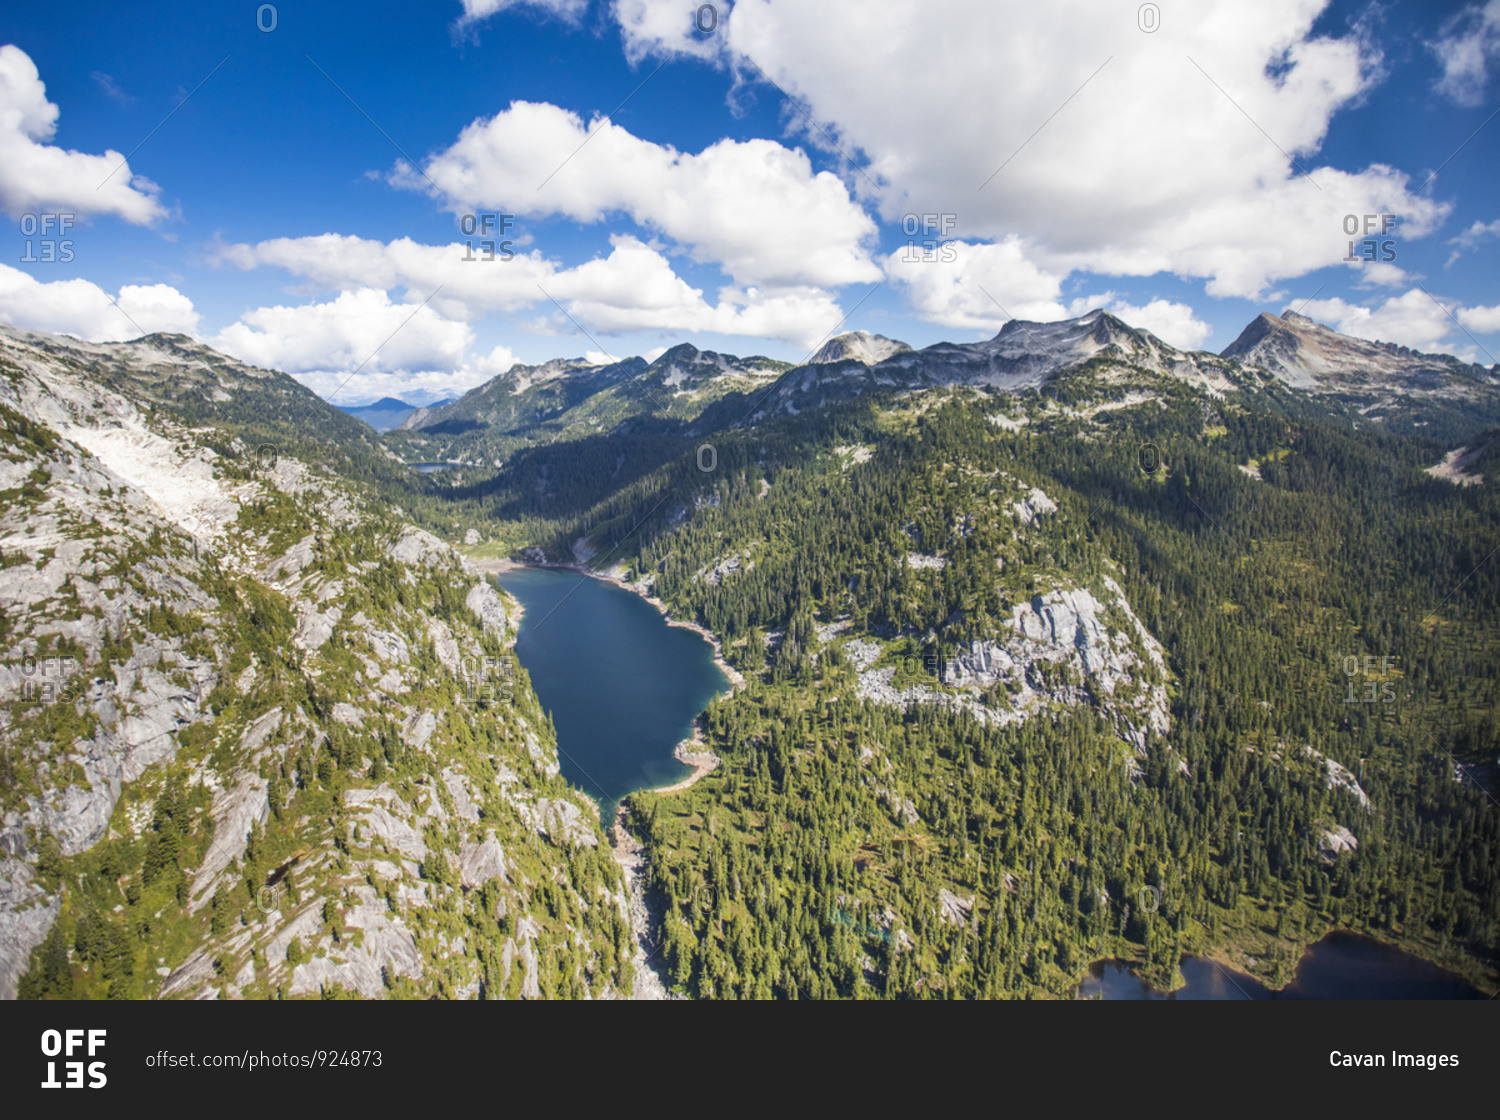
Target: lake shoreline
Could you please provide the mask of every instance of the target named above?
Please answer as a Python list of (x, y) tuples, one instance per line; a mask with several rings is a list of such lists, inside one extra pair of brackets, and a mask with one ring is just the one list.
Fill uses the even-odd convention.
[[(601, 804), (592, 797), (585, 798), (594, 810), (625, 882), (629, 916), (635, 939), (636, 991), (634, 998), (657, 999), (674, 997), (667, 986), (665, 974), (652, 949), (659, 939), (661, 916), (648, 892), (649, 862), (643, 842), (628, 830), (628, 798), (635, 793), (673, 794), (689, 788), (720, 766), (721, 758), (707, 748), (706, 721), (701, 713), (693, 719), (692, 733), (675, 744), (672, 754), (677, 761), (691, 768), (687, 776), (667, 784), (634, 790), (617, 802), (612, 821), (604, 822)], [(721, 642), (713, 632), (694, 621), (673, 619), (665, 602), (650, 593), (644, 585), (628, 582), (619, 575), (597, 571), (580, 562), (564, 563), (521, 562), (504, 557), (470, 558), (468, 562), (489, 579), (528, 569), (574, 572), (630, 592), (650, 604), (668, 626), (694, 631), (710, 648), (713, 662), (728, 686), (716, 693), (723, 698), (745, 687), (745, 678), (725, 659)], [(519, 637), (524, 610), (523, 605), (515, 617), (515, 637)], [(520, 598), (500, 587), (507, 597), (520, 605)]]
[[(526, 567), (504, 558), (477, 558), (464, 556), (464, 561), (490, 581), (502, 573)], [(515, 611), (513, 616), (507, 611), (507, 620), (514, 623), (514, 630), (508, 637), (509, 646), (513, 647), (519, 635), (520, 627), (525, 615), (525, 609), (519, 598), (507, 591), (502, 587), (497, 588), (507, 601), (507, 606), (514, 603)]]
[[(548, 563), (515, 561), (508, 558), (489, 558), (482, 560), (470, 560), (484, 575), (497, 576), (507, 572), (527, 569), (572, 571), (633, 593), (654, 607), (669, 626), (694, 631), (709, 645), (713, 652), (713, 662), (729, 682), (730, 687), (719, 695), (732, 695), (746, 686), (745, 678), (725, 659), (721, 642), (713, 632), (695, 621), (685, 621), (672, 618), (668, 605), (638, 584), (627, 581), (621, 577), (589, 568), (585, 563), (573, 562)], [(674, 748), (674, 757), (685, 764), (694, 767), (694, 774), (676, 783), (661, 787), (651, 787), (634, 792), (675, 792), (691, 785), (718, 765), (718, 756), (709, 751), (696, 751), (692, 749), (706, 744), (702, 720), (697, 719), (692, 735), (680, 741)]]
[(635, 594), (656, 608), (669, 626), (690, 630), (698, 634), (713, 650), (715, 664), (731, 683), (730, 694), (746, 686), (745, 678), (724, 658), (722, 643), (711, 630), (695, 621), (686, 621), (673, 618), (667, 604), (636, 583), (632, 583), (619, 576), (589, 568), (586, 564), (577, 562), (523, 562), (502, 558), (487, 558), (482, 560), (469, 559), (471, 563), (486, 575), (498, 575), (511, 571), (530, 569), (572, 571), (616, 586)]
[[(1184, 957), (1183, 965), (1170, 979), (1159, 975), (1148, 980), (1138, 970), (1146, 964), (1127, 951), (1122, 957), (1109, 956), (1087, 963), (1054, 993), (1064, 999), (1112, 998), (1261, 999), (1356, 998), (1347, 995), (1309, 995), (1340, 975), (1330, 967), (1349, 969), (1351, 958), (1328, 939), (1344, 934), (1430, 966), (1482, 996), (1494, 986), (1472, 968), (1456, 967), (1449, 954), (1434, 952), (1432, 946), (1404, 937), (1388, 939), (1360, 929), (1313, 924), (1294, 941), (1274, 938), (1267, 945), (1250, 929)], [(700, 713), (692, 722), (692, 734), (676, 743), (672, 756), (690, 772), (665, 785), (643, 787), (624, 795), (607, 822), (594, 799), (589, 798), (625, 883), (637, 945), (637, 962), (648, 975), (640, 975), (641, 998), (660, 998), (668, 990), (652, 952), (660, 932), (661, 915), (652, 911), (659, 902), (649, 889), (651, 866), (643, 840), (629, 831), (629, 798), (635, 793), (673, 794), (689, 789), (720, 766), (721, 758), (707, 748), (706, 718)], [(571, 572), (625, 589), (646, 600), (668, 625), (695, 631), (711, 648), (713, 662), (728, 685), (718, 696), (730, 695), (746, 686), (745, 678), (725, 661), (721, 641), (700, 623), (673, 619), (665, 601), (653, 594), (650, 578), (628, 582), (623, 564), (601, 572), (588, 566), (586, 554), (575, 562), (539, 563), (500, 558), (469, 561), (489, 577), (529, 569)], [(1151, 993), (1147, 996), (1112, 995), (1125, 973)], [(1361, 964), (1356, 956), (1352, 962), (1382, 979), (1401, 975), (1401, 969), (1380, 971), (1381, 964)], [(1468, 995), (1375, 995), (1366, 998), (1474, 998)], [(1304, 958), (1318, 945), (1324, 958), (1315, 963)], [(1281, 963), (1271, 976), (1272, 949)], [(522, 614), (517, 613), (515, 634), (519, 634)]]
[[(1141, 971), (1143, 962), (1129, 957), (1104, 957), (1087, 964), (1070, 990), (1074, 999), (1172, 999), (1189, 989), (1197, 989), (1199, 995), (1187, 994), (1187, 999), (1218, 998), (1321, 1000), (1332, 999), (1484, 999), (1487, 989), (1476, 978), (1406, 944), (1348, 927), (1335, 927), (1296, 945), (1282, 983), (1276, 985), (1269, 976), (1258, 975), (1234, 960), (1228, 947), (1220, 944), (1183, 957), (1170, 987), (1161, 987)], [(1349, 969), (1351, 944), (1354, 952), (1367, 957), (1371, 950), (1386, 955), (1385, 960), (1365, 965), (1383, 973), (1383, 980), (1396, 971), (1425, 970), (1425, 984), (1442, 986), (1442, 991), (1404, 992), (1370, 991), (1370, 979), (1361, 977), (1359, 996), (1343, 991), (1330, 993), (1325, 989), (1330, 982), (1339, 983), (1338, 971)], [(1210, 968), (1238, 994), (1203, 996), (1204, 975), (1189, 976), (1189, 964)], [(1105, 992), (1110, 970), (1130, 977), (1138, 994), (1109, 997)]]

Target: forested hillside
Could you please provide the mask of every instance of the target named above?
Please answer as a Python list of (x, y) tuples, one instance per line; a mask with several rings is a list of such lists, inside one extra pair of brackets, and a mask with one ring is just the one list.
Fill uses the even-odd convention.
[(1427, 471), (1446, 451), (1438, 441), (1391, 436), (1276, 385), (1226, 395), (1104, 358), (1078, 365), (1033, 392), (880, 394), (747, 428), (724, 427), (603, 499), (598, 474), (550, 478), (546, 497), (524, 497), (519, 477), (493, 484), (554, 526), (541, 550), (565, 560), (582, 537), (595, 559), (712, 627), (752, 687), (709, 710), (709, 739), (726, 764), (683, 794), (635, 797), (633, 823), (648, 842), (675, 983), (691, 995), (1026, 995), (1067, 992), (1092, 959), (1134, 959), (1167, 984), (1184, 952), (1210, 952), (1275, 984), (1286, 982), (1301, 946), (1332, 927), (1363, 929), (1494, 984), (1500, 897), (1494, 865), (1500, 826), (1495, 800), (1498, 572), (1483, 563), (1500, 542), (1500, 513), (1491, 487), (1460, 487)]

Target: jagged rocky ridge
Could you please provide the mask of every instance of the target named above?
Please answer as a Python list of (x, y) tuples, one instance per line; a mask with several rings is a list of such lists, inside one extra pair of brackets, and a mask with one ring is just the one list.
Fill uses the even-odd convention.
[(1323, 393), (1349, 387), (1395, 387), (1409, 392), (1439, 390), (1458, 381), (1477, 381), (1497, 384), (1493, 372), (1445, 354), (1428, 354), (1408, 347), (1344, 335), (1292, 310), (1278, 317), (1263, 312), (1221, 353), (1224, 357), (1271, 372), (1292, 387)]
[(790, 365), (760, 357), (741, 358), (680, 344), (649, 363), (637, 356), (599, 366), (582, 359), (557, 360), (538, 366), (516, 366), (444, 407), (417, 411), (386, 441), (409, 459), (431, 458), (483, 465), (499, 462), (516, 450), (539, 443), (627, 431), (633, 421), (652, 417), (688, 422), (729, 393), (754, 391), (773, 382)]
[(1357, 420), (1378, 421), (1396, 416), (1416, 425), (1454, 419), (1450, 404), (1475, 409), (1480, 420), (1500, 421), (1500, 381), (1495, 372), (1451, 358), (1341, 335), (1294, 312), (1259, 316), (1222, 354), (1181, 350), (1099, 308), (1077, 318), (1045, 323), (1011, 319), (992, 339), (969, 343), (942, 342), (920, 349), (863, 330), (836, 335), (799, 366), (758, 357), (741, 358), (680, 344), (649, 363), (638, 357), (598, 366), (578, 357), (513, 368), (444, 407), (416, 410), (385, 441), (407, 460), (438, 459), (466, 465), (499, 467), (520, 449), (537, 444), (627, 432), (641, 419), (655, 418), (691, 424), (727, 396), (742, 394), (751, 412), (714, 417), (721, 425), (807, 411), (865, 393), (961, 386), (1010, 394), (1040, 389), (1064, 374), (1081, 370), (1129, 386), (1151, 377), (1172, 379), (1217, 395), (1284, 387), (1352, 404)]

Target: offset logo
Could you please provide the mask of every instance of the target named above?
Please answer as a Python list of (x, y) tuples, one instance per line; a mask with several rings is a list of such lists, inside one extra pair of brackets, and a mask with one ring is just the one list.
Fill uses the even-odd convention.
[[(74, 258), (73, 242), (67, 234), (76, 221), (73, 213), (45, 213), (40, 215), (28, 213), (21, 216), (19, 225), (20, 231), (25, 238), (25, 254), (19, 259), (23, 263), (70, 263)], [(36, 241), (30, 240), (39, 234), (40, 238)]]
[[(1346, 214), (1343, 220), (1343, 229), (1346, 235), (1354, 236), (1360, 233), (1363, 225), (1364, 239), (1357, 242), (1351, 239), (1348, 243), (1348, 252), (1343, 262), (1391, 262), (1397, 259), (1395, 240), (1385, 237), (1395, 227), (1397, 219), (1394, 214)], [(1373, 236), (1378, 221), (1380, 240)]]
[[(465, 238), (465, 255), (459, 259), (464, 262), (511, 261), (514, 257), (513, 240), (499, 240), (512, 229), (514, 215), (485, 212), (477, 214), (464, 214), (459, 223)], [(474, 251), (476, 242), (472, 239), (477, 232), (480, 236), (478, 256)], [(492, 233), (499, 236), (486, 238), (482, 235)]]
[[(94, 1058), (106, 1043), (106, 1029), (70, 1029), (62, 1031), (50, 1029), (41, 1033), (41, 1048), (43, 1055), (51, 1060), (62, 1056), (72, 1060), (62, 1061), (50, 1060), (46, 1063), (47, 1077), (40, 1085), (44, 1088), (103, 1088), (107, 1083), (104, 1061), (98, 1060), (86, 1063), (82, 1056)], [(62, 1067), (63, 1081), (58, 1078), (58, 1066)]]
[[(924, 236), (920, 242), (909, 240), (900, 259), (905, 262), (920, 262), (939, 261), (950, 263), (958, 259), (957, 241), (947, 236), (956, 227), (957, 215), (952, 213), (926, 213), (919, 215), (909, 212), (902, 217), (902, 230), (909, 238), (913, 238), (920, 232)], [(920, 253), (916, 250), (919, 244), (923, 248)]]

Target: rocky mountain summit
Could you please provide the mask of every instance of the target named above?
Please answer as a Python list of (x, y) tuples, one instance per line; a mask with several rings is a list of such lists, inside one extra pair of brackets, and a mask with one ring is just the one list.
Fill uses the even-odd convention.
[(1344, 335), (1290, 309), (1279, 318), (1264, 312), (1248, 325), (1236, 340), (1222, 351), (1222, 356), (1271, 372), (1290, 386), (1315, 392), (1329, 392), (1344, 388), (1394, 387), (1410, 391), (1437, 390), (1458, 379), (1500, 384), (1494, 370), (1466, 363), (1450, 355), (1424, 353), (1408, 347)]
[(396, 398), (386, 397), (365, 405), (340, 405), (340, 410), (363, 421), (380, 433), (397, 427), (413, 413), (423, 408), (436, 408), (451, 402), (446, 399), (433, 402), (427, 406), (412, 404)]
[[(638, 357), (599, 367), (577, 358), (513, 368), (446, 406), (414, 411), (386, 441), (406, 459), (438, 458), (481, 465), (497, 464), (519, 449), (540, 443), (627, 432), (643, 417), (690, 425), (727, 396), (742, 394), (756, 421), (818, 409), (865, 393), (963, 387), (1001, 393), (1025, 393), (1077, 375), (1138, 387), (1143, 378), (1166, 378), (1217, 396), (1278, 386), (1349, 404), (1364, 423), (1391, 419), (1448, 432), (1464, 411), (1500, 423), (1500, 374), (1456, 359), (1343, 335), (1294, 312), (1259, 316), (1222, 354), (1178, 349), (1100, 308), (1075, 318), (1045, 323), (1010, 319), (992, 339), (965, 343), (941, 342), (920, 349), (862, 330), (832, 337), (799, 367), (759, 357), (744, 358), (679, 344), (650, 363)], [(719, 419), (739, 423), (744, 412)]]
[(1078, 318), (1049, 323), (1009, 320), (992, 340), (965, 344), (939, 343), (921, 350), (899, 353), (876, 365), (875, 372), (910, 387), (955, 384), (1012, 391), (1040, 387), (1057, 374), (1099, 359), (1173, 376), (1193, 384), (1221, 390), (1230, 388), (1231, 365), (1214, 355), (1180, 350), (1098, 308)]
[(1223, 356), (1252, 369), (1262, 370), (1292, 389), (1334, 406), (1342, 404), (1356, 423), (1378, 423), (1404, 431), (1455, 439), (1467, 438), (1476, 426), (1500, 423), (1500, 368), (1468, 363), (1450, 355), (1426, 353), (1403, 346), (1348, 336), (1289, 310), (1279, 317), (1262, 313), (1223, 352)]
[(790, 365), (758, 356), (743, 358), (680, 344), (650, 362), (635, 356), (605, 365), (593, 365), (582, 359), (557, 360), (538, 366), (516, 366), (444, 407), (417, 411), (385, 440), (408, 460), (437, 459), (481, 465), (497, 463), (520, 450), (542, 444), (627, 432), (638, 422), (656, 419), (685, 424), (729, 394), (753, 392), (775, 380)]
[(583, 358), (560, 358), (536, 365), (516, 365), (482, 385), (445, 404), (416, 409), (397, 426), (398, 431), (430, 430), (455, 435), (474, 428), (495, 427), (505, 431), (522, 430), (621, 380), (638, 374), (647, 366), (643, 359), (630, 358), (618, 363), (596, 365)]
[(808, 361), (809, 365), (827, 364), (842, 361), (855, 361), (867, 366), (876, 364), (900, 352), (912, 349), (907, 343), (862, 331), (855, 331), (838, 335), (824, 343)]

